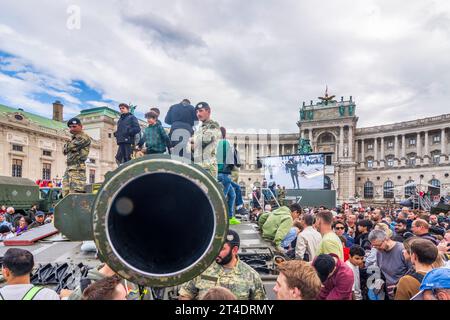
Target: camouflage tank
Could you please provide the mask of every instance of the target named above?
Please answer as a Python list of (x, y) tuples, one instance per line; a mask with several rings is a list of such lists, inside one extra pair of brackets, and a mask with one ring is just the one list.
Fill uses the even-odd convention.
[(173, 160), (168, 156), (147, 156), (127, 162), (106, 176), (103, 184), (95, 194), (70, 194), (58, 203), (55, 209), (55, 227), (64, 235), (72, 241), (94, 240), (98, 250), (99, 259), (107, 264), (122, 277), (139, 285), (153, 287), (170, 287), (186, 282), (203, 272), (214, 260), (221, 250), (228, 228), (228, 215), (221, 185), (199, 166)]

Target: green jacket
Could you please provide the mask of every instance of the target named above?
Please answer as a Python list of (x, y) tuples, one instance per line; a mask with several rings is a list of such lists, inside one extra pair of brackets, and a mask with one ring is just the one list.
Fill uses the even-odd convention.
[(291, 214), (291, 212), (289, 208), (285, 206), (279, 208), (268, 214), (263, 214), (260, 218), (260, 224), (263, 218), (262, 225), (263, 237), (270, 240), (274, 242), (276, 247), (280, 246), (282, 241), (286, 236), (290, 230), (293, 224), (293, 220)]
[(155, 125), (149, 125), (145, 130), (143, 135), (138, 144), (139, 147), (142, 147), (145, 142), (147, 150), (146, 152), (147, 154), (158, 153), (164, 153), (170, 145), (170, 140), (167, 134), (161, 124), (159, 120)]

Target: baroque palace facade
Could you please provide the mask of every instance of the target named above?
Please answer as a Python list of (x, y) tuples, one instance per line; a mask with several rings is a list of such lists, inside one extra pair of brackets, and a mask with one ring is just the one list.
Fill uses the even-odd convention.
[[(309, 139), (314, 152), (327, 152), (324, 187), (336, 190), (338, 202), (352, 202), (361, 200), (367, 203), (382, 203), (399, 201), (410, 193), (412, 182), (433, 185), (445, 195), (450, 186), (450, 165), (449, 156), (450, 114), (392, 124), (363, 128), (357, 128), (356, 104), (352, 99), (336, 101), (326, 95), (319, 103), (303, 104), (300, 110), (299, 129), (298, 133), (280, 134), (261, 130), (236, 133), (229, 133), (228, 138), (238, 149), (244, 164), (240, 169), (239, 182), (246, 197), (254, 186), (261, 186), (263, 182), (263, 174), (257, 163), (257, 157), (297, 154), (299, 138)], [(49, 119), (23, 110), (0, 105), (0, 175), (25, 177), (32, 179), (61, 180), (65, 169), (65, 158), (62, 152), (63, 145), (71, 138), (63, 118), (63, 105), (57, 100), (53, 105), (53, 118)], [(101, 182), (105, 174), (117, 166), (114, 158), (117, 148), (113, 134), (120, 113), (107, 107), (82, 110), (78, 116), (83, 123), (85, 131), (93, 140), (87, 166), (88, 183)], [(146, 122), (140, 121), (142, 129), (146, 126)]]

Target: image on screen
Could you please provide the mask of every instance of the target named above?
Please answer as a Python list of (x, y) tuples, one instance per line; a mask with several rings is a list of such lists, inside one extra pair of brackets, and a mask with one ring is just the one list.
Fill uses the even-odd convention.
[(310, 154), (308, 155), (289, 155), (274, 157), (269, 157), (261, 159), (263, 166), (265, 179), (266, 179), (269, 185), (274, 182), (277, 185), (283, 186), (287, 189), (324, 189), (324, 154)]

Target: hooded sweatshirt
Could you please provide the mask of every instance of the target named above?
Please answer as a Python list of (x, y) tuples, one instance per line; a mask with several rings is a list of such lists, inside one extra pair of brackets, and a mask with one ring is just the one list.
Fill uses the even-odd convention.
[(286, 236), (289, 232), (293, 224), (293, 220), (291, 214), (291, 212), (289, 208), (285, 206), (279, 208), (268, 214), (267, 219), (262, 226), (263, 237), (274, 241), (276, 247), (280, 246), (282, 241)]

